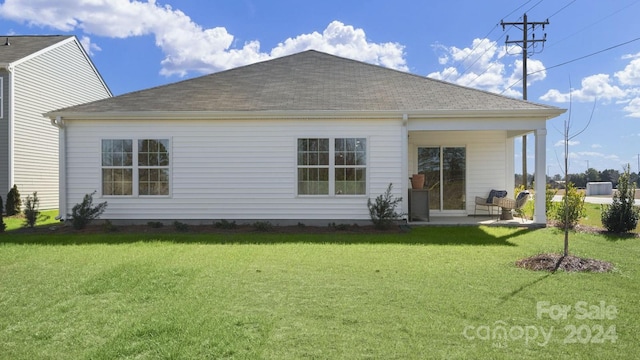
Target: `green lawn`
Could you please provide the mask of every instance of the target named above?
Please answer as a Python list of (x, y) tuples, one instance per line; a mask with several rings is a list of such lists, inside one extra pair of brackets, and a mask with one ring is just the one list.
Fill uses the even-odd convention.
[[(603, 228), (601, 217), (602, 205), (585, 203), (586, 217), (582, 219), (580, 219), (580, 223), (586, 225)], [(638, 225), (633, 232), (638, 234), (640, 231), (640, 221)]]
[[(574, 254), (614, 262), (616, 271), (604, 274), (538, 273), (516, 268), (513, 261), (538, 253), (561, 250), (563, 234), (555, 228), (532, 230), (479, 227), (429, 227), (401, 234), (328, 234), (306, 235), (267, 233), (221, 234), (36, 234), (10, 232), (0, 235), (0, 358), (9, 359), (224, 358), (247, 359), (385, 359), (460, 358), (522, 359), (633, 358), (640, 352), (640, 239), (613, 239), (591, 234), (571, 234), (571, 250)], [(565, 319), (558, 310), (571, 307)]]
[[(36, 226), (47, 226), (55, 224), (59, 224), (59, 221), (54, 218), (59, 215), (59, 210), (42, 210), (40, 217), (36, 223)], [(21, 214), (16, 216), (7, 217), (3, 219), (6, 225), (6, 230), (9, 231), (21, 228), (25, 226), (25, 216)]]

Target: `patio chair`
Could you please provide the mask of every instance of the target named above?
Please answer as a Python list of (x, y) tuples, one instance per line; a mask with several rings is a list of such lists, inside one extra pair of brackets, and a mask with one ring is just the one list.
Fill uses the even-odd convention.
[(507, 196), (507, 191), (503, 190), (494, 190), (492, 189), (487, 197), (483, 198), (478, 196), (475, 197), (475, 203), (474, 216), (478, 215), (477, 214), (477, 210), (479, 206), (483, 206), (487, 208), (486, 210), (488, 211), (490, 216), (493, 216), (493, 209), (499, 206), (494, 203), (494, 199), (499, 198), (503, 198)]
[(508, 220), (512, 219), (511, 211), (514, 210), (524, 223), (524, 218), (522, 214), (522, 209), (530, 197), (530, 193), (527, 191), (523, 191), (518, 194), (516, 200), (504, 197), (502, 198), (493, 198), (493, 204), (502, 208), (501, 220)]

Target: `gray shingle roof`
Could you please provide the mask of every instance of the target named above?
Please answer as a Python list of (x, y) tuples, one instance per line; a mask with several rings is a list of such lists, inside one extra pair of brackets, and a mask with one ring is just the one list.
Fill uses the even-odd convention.
[[(46, 36), (23, 36), (1, 35), (0, 38), (0, 64), (9, 64), (19, 60), (30, 55), (71, 37), (71, 36), (54, 35)], [(6, 45), (7, 38), (10, 45)]]
[(310, 50), (296, 54), (162, 86), (126, 94), (61, 110), (63, 113), (161, 111), (313, 111), (401, 111), (498, 110), (548, 110), (556, 108), (515, 99), (365, 63)]

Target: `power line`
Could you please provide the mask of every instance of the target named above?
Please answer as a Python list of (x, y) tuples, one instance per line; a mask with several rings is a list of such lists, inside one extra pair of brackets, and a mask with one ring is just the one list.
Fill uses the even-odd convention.
[[(483, 38), (481, 42), (472, 48), (470, 52), (461, 60), (451, 66), (454, 68), (456, 68), (458, 64), (462, 64), (483, 44), (498, 26), (500, 24), (496, 24)], [(470, 69), (472, 65), (476, 63), (488, 50), (485, 50), (472, 64), (463, 70), (460, 74), (460, 76), (465, 75), (466, 71)], [(527, 0), (526, 2), (515, 9), (502, 18), (506, 18), (508, 17), (529, 3), (534, 0)], [(454, 72), (448, 72), (442, 81), (447, 81)], [(538, 5), (536, 4), (534, 7)], [(538, 4), (542, 1), (541, 0)]]
[(529, 12), (536, 7), (545, 0), (540, 0), (539, 2), (534, 5), (526, 11), (525, 12), (525, 13)]
[[(536, 26), (541, 26), (543, 30), (549, 23), (548, 19), (543, 22), (528, 22), (527, 14), (525, 12), (522, 22), (508, 22), (500, 21), (504, 30), (506, 26), (512, 26), (517, 27), (522, 26), (521, 31), (522, 29), (523, 36), (522, 40), (509, 41), (508, 35), (505, 42), (506, 45), (513, 44), (520, 46), (522, 49), (523, 61), (523, 100), (527, 100), (527, 69), (528, 51), (530, 47), (533, 52), (537, 43), (542, 43), (546, 42), (546, 33), (543, 39), (535, 39), (535, 30)], [(527, 137), (526, 134), (522, 137), (522, 163), (523, 185), (526, 190), (527, 186)], [(544, 0), (540, 0), (534, 7), (541, 3)], [(528, 34), (529, 30), (531, 30), (531, 39)]]
[[(558, 64), (539, 70), (526, 74), (530, 75), (545, 71), (566, 65), (601, 53), (623, 46), (634, 42), (640, 40), (640, 36), (636, 38), (607, 48), (576, 58), (559, 64)], [(502, 94), (523, 80), (523, 78), (521, 78), (503, 90), (500, 94)]]
[[(634, 2), (627, 5), (592, 23), (569, 35), (557, 41), (553, 42), (549, 45), (547, 45), (547, 49), (548, 48), (552, 47), (584, 31), (589, 28), (594, 26), (615, 15), (639, 3), (640, 3), (640, 0)], [(561, 11), (569, 5), (570, 5), (577, 0), (575, 0), (552, 15), (553, 16)]]
[(534, 0), (529, 0), (527, 1), (523, 4), (517, 8), (513, 10), (513, 11), (503, 17), (503, 18), (507, 18), (508, 17), (514, 13), (519, 10), (527, 4), (531, 2), (532, 1)]
[[(495, 64), (496, 66), (496, 62), (491, 62), (491, 64), (481, 73), (476, 75), (476, 77), (464, 85), (466, 86), (470, 86), (478, 79), (483, 75), (489, 71)], [(550, 16), (546, 18), (549, 19), (561, 12), (571, 5), (577, 1), (578, 0), (573, 0), (558, 10)], [(542, 2), (543, 1), (539, 1), (539, 2), (529, 9), (530, 10), (534, 8)], [(518, 10), (516, 9), (506, 16), (505, 17), (505, 18), (509, 16)], [(506, 33), (502, 33), (504, 34), (499, 38), (498, 37), (498, 41), (503, 37), (504, 37)], [(488, 50), (484, 50), (486, 51), (480, 56), (484, 55)], [(521, 6), (518, 9), (522, 8), (526, 3)], [(527, 2), (527, 3), (531, 1), (532, 0), (528, 1)]]
[[(463, 63), (474, 53), (476, 49), (480, 47), (484, 41), (488, 38), (491, 33), (497, 28), (498, 24), (496, 24), (483, 38), (481, 42), (474, 47), (464, 58), (457, 63)], [(461, 75), (465, 73), (471, 66), (481, 58), (483, 54), (485, 53), (481, 54), (479, 58), (474, 61), (469, 67), (465, 68), (461, 74)], [(447, 81), (451, 72), (442, 80)], [(454, 68), (457, 66), (453, 66)]]
[(578, 0), (572, 0), (572, 1), (557, 11), (551, 15), (547, 17), (549, 19), (556, 15), (571, 5), (577, 1)]
[[(464, 85), (468, 87), (472, 84), (483, 75), (489, 71), (496, 63), (495, 61), (492, 61), (482, 73), (476, 75), (476, 77), (466, 84)], [(497, 45), (493, 45), (493, 46), (487, 49), (482, 53), (478, 59), (478, 60), (488, 51), (494, 48)], [(496, 43), (506, 35), (506, 33), (503, 33), (503, 35), (499, 37), (496, 41)]]

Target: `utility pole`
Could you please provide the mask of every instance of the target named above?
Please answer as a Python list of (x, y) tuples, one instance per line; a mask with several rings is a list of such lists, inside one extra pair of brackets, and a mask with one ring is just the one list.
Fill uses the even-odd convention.
[[(535, 47), (537, 43), (542, 43), (543, 45), (546, 40), (546, 32), (542, 39), (535, 39), (535, 26), (541, 26), (543, 30), (549, 23), (548, 19), (543, 22), (528, 22), (527, 15), (525, 12), (522, 22), (508, 22), (500, 21), (504, 32), (505, 26), (514, 26), (523, 31), (523, 36), (522, 40), (514, 40), (510, 41), (508, 35), (504, 45), (515, 44), (522, 48), (523, 62), (523, 100), (527, 100), (527, 60), (529, 56), (529, 50), (531, 50), (531, 55), (535, 54)], [(523, 179), (522, 183), (526, 190), (527, 187), (527, 135), (522, 135), (522, 167)], [(531, 38), (529, 38), (529, 28), (531, 31)]]

